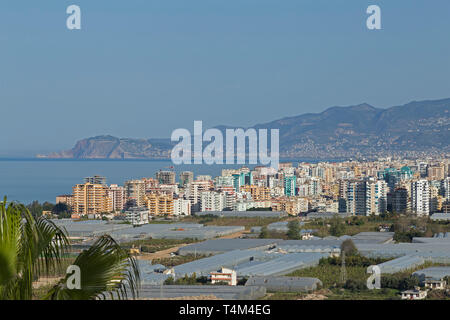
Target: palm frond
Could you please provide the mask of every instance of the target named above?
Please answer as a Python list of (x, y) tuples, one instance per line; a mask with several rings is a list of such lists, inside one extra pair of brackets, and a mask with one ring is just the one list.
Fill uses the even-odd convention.
[(31, 299), (33, 291), (32, 284), (43, 273), (47, 273), (59, 265), (64, 254), (67, 250), (69, 243), (64, 230), (60, 229), (52, 222), (43, 218), (39, 218), (35, 220), (27, 208), (23, 204), (11, 203), (7, 204), (6, 197), (0, 205), (0, 299)]
[(112, 299), (128, 299), (128, 292), (136, 299), (140, 284), (140, 276), (138, 267), (134, 258), (124, 249), (108, 235), (103, 235), (88, 249), (79, 254), (77, 258), (73, 264), (79, 267), (81, 272), (81, 289), (69, 289), (67, 285), (70, 275), (67, 276), (51, 289), (47, 297), (48, 299), (67, 300), (106, 299), (107, 294)]

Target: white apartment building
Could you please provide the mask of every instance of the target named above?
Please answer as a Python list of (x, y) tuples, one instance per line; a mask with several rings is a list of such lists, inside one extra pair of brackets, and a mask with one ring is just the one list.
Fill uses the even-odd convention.
[(214, 284), (219, 282), (225, 282), (229, 285), (233, 286), (237, 285), (237, 274), (234, 270), (222, 267), (219, 271), (210, 273), (211, 279), (211, 283)]
[(214, 184), (216, 188), (224, 187), (228, 186), (233, 187), (233, 182), (234, 180), (232, 176), (219, 176), (214, 179)]
[(215, 191), (205, 191), (201, 193), (201, 210), (202, 212), (207, 211), (222, 211), (226, 206), (226, 195), (223, 193)]
[(430, 191), (429, 182), (426, 180), (420, 180), (415, 182), (411, 183), (411, 210), (418, 215), (429, 215), (430, 211)]
[(248, 209), (255, 208), (267, 208), (272, 206), (272, 201), (270, 200), (257, 201), (251, 200), (245, 200), (243, 199), (235, 202), (233, 207), (233, 211), (247, 211)]
[(448, 177), (443, 180), (442, 181), (442, 185), (441, 187), (443, 191), (443, 195), (446, 200), (449, 201), (450, 201), (450, 177)]
[(126, 201), (126, 195), (125, 188), (116, 184), (113, 184), (109, 186), (109, 190), (107, 191), (109, 202), (109, 211), (114, 212), (118, 211), (122, 211), (124, 209)]
[(197, 209), (194, 211), (199, 211), (199, 208), (200, 209), (198, 205), (201, 201), (201, 193), (205, 191), (208, 191), (212, 189), (213, 185), (211, 181), (195, 181), (191, 183), (190, 183), (189, 187), (186, 192), (186, 196), (190, 201), (192, 206), (193, 206)]
[(387, 211), (387, 196), (388, 186), (386, 182), (382, 180), (376, 181), (366, 181), (366, 216), (374, 214), (374, 215), (378, 215)]
[(149, 210), (145, 207), (133, 207), (131, 208), (125, 212), (126, 214), (126, 220), (130, 222), (133, 225), (139, 225), (148, 224), (149, 222)]
[(173, 214), (178, 216), (181, 215), (191, 215), (191, 205), (190, 201), (185, 199), (180, 198), (178, 199), (174, 199), (173, 202)]

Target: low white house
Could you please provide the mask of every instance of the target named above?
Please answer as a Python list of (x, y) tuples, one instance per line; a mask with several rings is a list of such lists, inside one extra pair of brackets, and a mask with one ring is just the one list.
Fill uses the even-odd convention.
[(425, 299), (427, 295), (427, 291), (423, 291), (416, 289), (414, 290), (407, 290), (402, 292), (402, 299), (405, 300), (420, 300)]
[(145, 207), (133, 207), (131, 208), (125, 212), (126, 214), (126, 220), (132, 224), (133, 225), (139, 225), (148, 224), (149, 222), (149, 210)]
[(211, 279), (211, 283), (214, 284), (220, 282), (225, 282), (229, 285), (233, 286), (237, 285), (237, 274), (234, 270), (222, 267), (219, 271), (210, 273)]
[(446, 288), (446, 281), (444, 280), (426, 279), (424, 282), (424, 284), (425, 288), (435, 290), (442, 290)]

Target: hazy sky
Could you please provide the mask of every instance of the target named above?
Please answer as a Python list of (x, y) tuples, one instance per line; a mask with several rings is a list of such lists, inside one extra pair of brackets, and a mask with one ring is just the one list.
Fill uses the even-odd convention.
[[(394, 1), (334, 0), (77, 0), (1, 0), (0, 5), (0, 98), (1, 116), (0, 155), (24, 155), (70, 148), (78, 139), (101, 134), (110, 134), (121, 137), (169, 137), (173, 129), (184, 127), (192, 130), (193, 120), (202, 120), (209, 126), (222, 124), (247, 126), (307, 112), (319, 112), (333, 105), (350, 105), (365, 102), (381, 107), (403, 104), (413, 100), (450, 98), (450, 0), (398, 0)], [(382, 30), (369, 31), (366, 27), (366, 8), (371, 4), (380, 5), (382, 12)], [(82, 12), (82, 29), (71, 31), (66, 28), (66, 8), (72, 4), (80, 5)]]

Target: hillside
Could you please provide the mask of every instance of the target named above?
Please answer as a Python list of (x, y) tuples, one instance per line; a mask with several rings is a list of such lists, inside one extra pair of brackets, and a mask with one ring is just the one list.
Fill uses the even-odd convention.
[[(345, 107), (332, 107), (320, 113), (311, 113), (285, 118), (254, 126), (254, 128), (280, 129), (280, 153), (283, 158), (307, 158), (322, 159), (395, 155), (405, 155), (416, 156), (446, 153), (450, 152), (450, 99), (429, 101), (415, 101), (405, 105), (382, 109), (376, 108), (367, 104)], [(174, 144), (168, 139), (142, 139), (118, 138), (111, 136), (98, 136), (78, 141), (72, 150), (53, 153), (42, 157), (55, 158), (78, 158), (143, 159), (147, 158), (158, 159), (169, 158), (171, 149)], [(221, 131), (231, 126), (220, 126)]]

